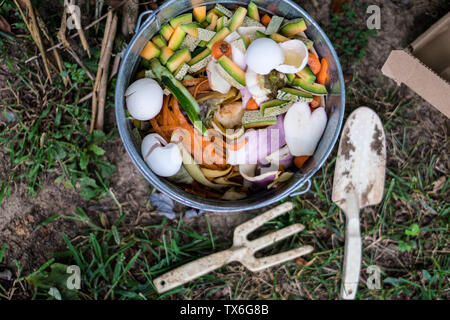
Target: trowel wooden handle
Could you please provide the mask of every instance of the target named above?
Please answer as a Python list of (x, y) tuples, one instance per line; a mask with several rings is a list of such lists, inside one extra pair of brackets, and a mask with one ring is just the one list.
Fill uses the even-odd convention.
[(159, 294), (170, 290), (188, 282), (219, 268), (230, 261), (229, 260), (232, 255), (230, 249), (225, 251), (219, 252), (199, 259), (184, 265), (164, 274), (153, 281), (153, 282)]
[(349, 218), (346, 222), (345, 243), (345, 247), (343, 271), (343, 280), (341, 288), (341, 298), (347, 300), (351, 300), (355, 298), (358, 287), (361, 263), (362, 252), (362, 248), (360, 232), (360, 227), (359, 212), (356, 217)]

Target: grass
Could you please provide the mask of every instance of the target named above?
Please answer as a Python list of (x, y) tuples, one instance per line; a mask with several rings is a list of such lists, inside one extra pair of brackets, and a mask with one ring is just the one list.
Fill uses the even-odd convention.
[(334, 13), (331, 18), (329, 26), (326, 29), (327, 34), (333, 42), (334, 47), (340, 59), (340, 61), (344, 70), (353, 70), (354, 66), (360, 63), (360, 62), (366, 55), (366, 49), (369, 39), (377, 34), (377, 30), (369, 30), (365, 23), (360, 23), (366, 19), (364, 15), (367, 9), (367, 6), (358, 1), (352, 1), (349, 3), (344, 3), (342, 7), (344, 12), (341, 14)]
[[(77, 235), (61, 234), (65, 250), (49, 253), (47, 263), (34, 267), (33, 272), (23, 272), (26, 267), (14, 259), (15, 275), (13, 283), (0, 280), (0, 298), (67, 299), (74, 298), (74, 291), (67, 291), (65, 284), (70, 275), (63, 272), (67, 266), (76, 264), (81, 270), (81, 288), (75, 297), (82, 299), (280, 299), (336, 299), (339, 293), (342, 268), (345, 220), (341, 210), (330, 200), (336, 152), (314, 178), (311, 191), (307, 195), (293, 199), (296, 208), (256, 231), (255, 238), (298, 222), (305, 225), (305, 231), (259, 253), (269, 255), (305, 244), (311, 244), (316, 250), (308, 256), (253, 274), (236, 262), (162, 295), (155, 291), (151, 280), (178, 266), (231, 246), (230, 237), (224, 237), (212, 220), (213, 214), (193, 219), (152, 218), (150, 223), (142, 223), (142, 212), (137, 213), (131, 205), (118, 201), (108, 181), (115, 167), (104, 159), (103, 145), (112, 139), (114, 132), (87, 134), (86, 130), (90, 114), (88, 104), (76, 103), (90, 85), (82, 70), (72, 63), (67, 65), (76, 88), (65, 90), (58, 84), (53, 89), (41, 81), (37, 71), (21, 62), (9, 51), (8, 40), (1, 38), (2, 57), (20, 80), (20, 87), (11, 88), (11, 92), (29, 92), (29, 100), (8, 101), (6, 109), (18, 115), (20, 120), (2, 127), (2, 147), (9, 152), (10, 172), (2, 181), (2, 193), (8, 197), (15, 182), (25, 182), (31, 194), (40, 186), (40, 180), (49, 175), (55, 176), (55, 182), (76, 188), (84, 197), (96, 199), (106, 196), (116, 207), (108, 212), (78, 208), (72, 213), (68, 212), (47, 218), (34, 228), (48, 227), (60, 221), (70, 221)], [(446, 160), (448, 141), (437, 128), (417, 115), (418, 103), (393, 87), (384, 79), (368, 84), (355, 73), (347, 88), (348, 112), (361, 105), (370, 105), (382, 118), (387, 136), (388, 166), (383, 202), (378, 206), (367, 208), (361, 212), (362, 235), (364, 251), (358, 299), (449, 299), (449, 217), (448, 197), (450, 185)], [(381, 268), (381, 288), (373, 291), (367, 285), (371, 265)], [(349, 58), (367, 45), (364, 39), (349, 43), (352, 53), (341, 50)], [(5, 260), (6, 244), (0, 244), (0, 271)], [(35, 101), (47, 101), (44, 105)]]
[[(10, 196), (13, 184), (25, 182), (30, 193), (35, 196), (37, 189), (41, 187), (40, 180), (44, 175), (59, 172), (54, 183), (61, 184), (68, 188), (78, 188), (82, 197), (89, 199), (104, 196), (100, 183), (107, 183), (107, 179), (115, 171), (115, 167), (104, 158), (105, 151), (99, 146), (116, 135), (114, 129), (107, 134), (99, 131), (87, 132), (91, 114), (89, 102), (79, 103), (79, 99), (90, 92), (91, 83), (84, 70), (75, 65), (66, 62), (67, 74), (69, 74), (73, 83), (71, 87), (65, 88), (62, 84), (61, 78), (56, 78), (56, 83), (52, 85), (43, 81), (39, 71), (22, 62), (28, 57), (25, 51), (20, 52), (21, 60), (16, 59), (17, 52), (13, 53), (11, 48), (18, 49), (17, 40), (1, 39), (0, 44), (0, 52), (9, 72), (16, 75), (20, 80), (19, 85), (14, 87), (9, 81), (6, 88), (11, 94), (11, 98), (3, 100), (1, 113), (6, 117), (13, 115), (15, 119), (10, 122), (3, 122), (0, 126), (0, 144), (9, 155), (9, 168), (8, 173), (0, 177), (0, 205), (4, 198)], [(18, 94), (25, 91), (30, 94)]]

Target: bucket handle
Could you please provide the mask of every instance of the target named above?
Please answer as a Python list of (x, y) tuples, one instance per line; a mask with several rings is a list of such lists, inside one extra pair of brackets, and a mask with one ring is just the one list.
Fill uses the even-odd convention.
[(138, 32), (141, 26), (142, 22), (144, 18), (144, 17), (154, 15), (156, 13), (155, 10), (149, 10), (140, 14), (138, 19), (137, 22), (136, 26), (135, 33), (139, 33)]
[(290, 195), (290, 197), (294, 197), (302, 195), (306, 193), (310, 190), (312, 184), (310, 179), (306, 180), (299, 188), (302, 188), (302, 190), (295, 192)]

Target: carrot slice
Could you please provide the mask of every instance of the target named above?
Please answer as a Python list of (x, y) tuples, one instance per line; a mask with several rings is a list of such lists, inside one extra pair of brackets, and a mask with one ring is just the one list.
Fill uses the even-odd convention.
[(152, 126), (156, 133), (160, 135), (162, 137), (167, 141), (171, 140), (169, 139), (167, 139), (167, 137), (163, 130), (161, 128), (158, 124), (155, 118), (154, 118), (150, 120), (150, 122)]
[(309, 54), (308, 61), (308, 65), (313, 73), (316, 75), (320, 72), (321, 68), (321, 64), (319, 60), (314, 54), (310, 52)]
[(310, 107), (313, 109), (315, 109), (319, 107), (321, 103), (321, 97), (319, 96), (315, 96), (314, 95), (312, 103), (311, 101), (310, 103)]
[(225, 143), (225, 145), (228, 150), (237, 151), (243, 148), (248, 142), (248, 138), (245, 138), (245, 139), (238, 142), (239, 143), (231, 144)]
[(326, 57), (321, 60), (321, 67), (320, 71), (317, 76), (317, 80), (319, 84), (325, 85), (327, 81), (329, 75), (328, 64)]
[(271, 20), (270, 16), (267, 14), (265, 14), (261, 19), (261, 23), (265, 26), (267, 27), (269, 24)]
[(169, 107), (168, 109), (169, 103), (169, 99), (171, 99), (167, 96), (164, 96), (163, 101), (163, 106), (161, 111), (162, 115), (161, 122), (162, 120), (161, 125), (165, 125), (169, 124)]
[(252, 97), (247, 104), (246, 109), (249, 110), (257, 110), (259, 107), (255, 100)]
[(169, 124), (178, 124), (179, 122), (178, 117), (176, 117), (174, 112), (173, 110), (177, 108), (178, 102), (175, 96), (172, 96), (170, 102), (170, 106), (172, 110), (171, 112), (169, 109), (169, 115), (168, 113), (169, 118), (168, 120)]
[(297, 156), (299, 157), (295, 157), (294, 162), (294, 163), (299, 169), (302, 168), (305, 163), (309, 158), (309, 156)]
[(175, 120), (176, 118), (178, 122), (178, 123), (183, 124), (188, 124), (187, 120), (181, 112), (179, 106), (178, 100), (176, 98), (173, 103), (172, 108)]
[(212, 47), (211, 53), (214, 58), (216, 60), (225, 55), (226, 56), (228, 57), (231, 56), (232, 51), (231, 46), (228, 42), (224, 41), (219, 41), (221, 42), (216, 42)]
[(181, 128), (187, 129), (188, 124), (174, 124), (170, 125), (162, 126), (159, 127), (162, 131), (167, 132), (170, 134), (174, 131)]
[(193, 95), (196, 100), (197, 96), (200, 86), (205, 83), (208, 82), (208, 79), (205, 79), (205, 80), (199, 83), (196, 87), (194, 91), (194, 94)]

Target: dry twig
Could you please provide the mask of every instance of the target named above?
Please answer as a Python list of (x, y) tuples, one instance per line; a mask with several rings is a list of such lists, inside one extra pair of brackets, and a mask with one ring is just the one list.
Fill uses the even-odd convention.
[(128, 0), (124, 5), (122, 8), (122, 34), (127, 37), (128, 36), (134, 34), (136, 27), (138, 17), (139, 7), (139, 1), (135, 0)]
[[(54, 46), (54, 42), (53, 38), (49, 35), (49, 32), (42, 18), (39, 14), (39, 12), (36, 12), (36, 16), (38, 21), (39, 26), (43, 32), (44, 36), (48, 41), (51, 46)], [(65, 71), (64, 63), (62, 58), (58, 50), (56, 48), (52, 50), (53, 55), (56, 61), (58, 68), (57, 73), (59, 70), (59, 74), (62, 74), (63, 71)], [(67, 85), (71, 84), (70, 77), (67, 75), (63, 76), (62, 75), (63, 82), (66, 87), (67, 87)]]
[(30, 22), (26, 16), (17, 0), (13, 0), (18, 8), (23, 20), (27, 27), (41, 54), (47, 76), (51, 84), (52, 82), (51, 74), (49, 67), (49, 62), (46, 55), (46, 51), (42, 42), (42, 39), (40, 35), (39, 29), (33, 7), (30, 0), (23, 0), (22, 3), (26, 4), (27, 13), (30, 18)]
[[(96, 25), (107, 17), (107, 14), (104, 14), (103, 16), (86, 26), (83, 30), (86, 31)], [(62, 41), (51, 47), (46, 50), (48, 52), (56, 48), (61, 48), (64, 44)], [(127, 0), (123, 0), (120, 4), (115, 7), (113, 7), (109, 10), (114, 11), (121, 7)], [(25, 61), (25, 63), (28, 63), (42, 56), (39, 54), (37, 55), (32, 57)], [(78, 36), (78, 33), (75, 33), (67, 38), (72, 39)]]
[(103, 70), (100, 63), (102, 61), (106, 47), (108, 42), (108, 38), (110, 33), (113, 16), (112, 10), (109, 10), (107, 14), (107, 19), (105, 27), (105, 30), (102, 42), (100, 56), (100, 62), (99, 62), (95, 80), (93, 89), (92, 102), (92, 112), (91, 117), (90, 132), (92, 132), (94, 128), (97, 113), (98, 101), (98, 90), (100, 83), (102, 75)]
[(108, 78), (108, 71), (111, 57), (112, 49), (115, 38), (117, 27), (118, 16), (115, 13), (113, 19), (108, 37), (108, 41), (105, 49), (104, 54), (100, 62), (99, 68), (103, 68), (102, 76), (100, 84), (98, 100), (98, 107), (96, 125), (96, 130), (103, 130), (104, 118), (104, 111), (106, 95)]
[(70, 13), (73, 20), (74, 21), (77, 32), (79, 35), (83, 48), (87, 53), (90, 58), (91, 56), (89, 49), (89, 45), (85, 36), (83, 29), (81, 25), (81, 17), (77, 16), (77, 14), (72, 3), (73, 0), (70, 1), (70, 4), (68, 0), (65, 0), (64, 3), (66, 10)]

